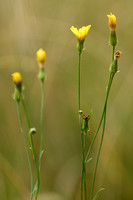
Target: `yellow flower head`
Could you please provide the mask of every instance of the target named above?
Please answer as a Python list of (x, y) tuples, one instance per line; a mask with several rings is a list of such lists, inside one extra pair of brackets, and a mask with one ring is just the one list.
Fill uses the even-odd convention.
[(20, 73), (18, 72), (16, 72), (12, 74), (12, 77), (13, 81), (16, 85), (20, 85), (22, 82), (22, 78)]
[(111, 31), (114, 31), (116, 27), (116, 16), (111, 13), (109, 13), (111, 14), (106, 16), (109, 18), (109, 26)]
[(37, 62), (38, 60), (39, 64), (43, 65), (41, 64), (44, 64), (46, 57), (46, 53), (41, 47), (37, 52)]
[(76, 35), (76, 36), (78, 40), (78, 41), (83, 42), (84, 42), (85, 39), (87, 35), (89, 30), (90, 30), (91, 26), (92, 25), (87, 25), (89, 26), (84, 26), (78, 30), (78, 29), (73, 26), (69, 29)]

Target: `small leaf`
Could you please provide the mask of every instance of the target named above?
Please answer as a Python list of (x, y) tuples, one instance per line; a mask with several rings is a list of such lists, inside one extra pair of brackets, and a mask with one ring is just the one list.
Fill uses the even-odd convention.
[(44, 151), (45, 150), (41, 151), (39, 158), (39, 164), (41, 161), (41, 159)]
[(32, 192), (33, 195), (37, 190), (37, 182)]
[(85, 164), (88, 164), (92, 159), (93, 158), (89, 158), (86, 162), (85, 160)]
[(99, 195), (105, 188), (100, 188), (102, 189), (99, 189), (93, 199), (94, 200), (96, 200)]

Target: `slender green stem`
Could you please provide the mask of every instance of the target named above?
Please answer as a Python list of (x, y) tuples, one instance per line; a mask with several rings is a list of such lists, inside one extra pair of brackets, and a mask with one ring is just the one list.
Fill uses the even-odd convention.
[[(100, 153), (103, 141), (105, 128), (106, 118), (106, 111), (108, 98), (109, 94), (113, 79), (114, 75), (115, 74), (110, 72), (110, 74), (107, 88), (106, 93), (106, 95), (105, 102), (102, 114), (98, 128), (95, 135), (94, 136), (94, 137), (92, 141), (86, 157), (86, 162), (88, 158), (93, 145), (98, 133), (102, 123), (103, 118), (104, 118), (103, 125), (103, 129), (102, 133), (101, 140), (98, 152), (96, 163), (95, 168), (93, 181), (91, 193), (90, 200), (92, 200), (93, 196), (95, 183), (96, 175), (98, 164)], [(113, 46), (112, 51), (112, 63), (114, 59), (115, 47), (115, 46)]]
[(21, 93), (21, 100), (24, 110), (27, 122), (29, 130), (31, 127), (31, 125), (28, 113), (27, 108), (25, 103), (24, 98)]
[(42, 94), (41, 107), (41, 133), (40, 146), (40, 150), (39, 163), (39, 171), (40, 169), (41, 161), (41, 157), (43, 149), (43, 119), (44, 105), (44, 95), (45, 97), (44, 90), (44, 80), (41, 80), (42, 90)]
[[(98, 127), (98, 128), (93, 138), (88, 151), (86, 157), (85, 161), (86, 163), (88, 159), (92, 148), (96, 138), (101, 126), (103, 120), (105, 107), (105, 106), (108, 98), (109, 92), (106, 96), (104, 105), (103, 110), (100, 121)], [(114, 59), (114, 57), (113, 54), (114, 56), (115, 47), (113, 47), (112, 54), (112, 59)], [(112, 73), (110, 73), (108, 84), (108, 87), (112, 76)]]
[(93, 138), (88, 151), (86, 156), (85, 163), (86, 163), (88, 159), (92, 148), (96, 138), (101, 126), (104, 114), (104, 112), (105, 106), (104, 106), (102, 114), (99, 125), (98, 124), (98, 128)]
[[(42, 88), (42, 93), (41, 108), (41, 132), (40, 147), (40, 153), (39, 158), (38, 169), (38, 173), (37, 171), (38, 175), (38, 178), (39, 176), (40, 177), (40, 173), (41, 159), (43, 148), (43, 118), (44, 104), (44, 80), (45, 79), (41, 80)], [(35, 199), (36, 200), (38, 195), (39, 187), (38, 185), (38, 188)], [(39, 185), (40, 183), (40, 178), (39, 178), (38, 183)]]
[(101, 140), (99, 148), (97, 157), (96, 162), (94, 173), (92, 188), (91, 193), (90, 200), (92, 200), (93, 196), (95, 183), (96, 175), (98, 164), (100, 154), (103, 141), (105, 128), (106, 118), (106, 114), (107, 102), (110, 90), (112, 83), (114, 75), (115, 74), (110, 73), (109, 81), (108, 84), (106, 94), (106, 98), (104, 107), (103, 111), (103, 115), (102, 113), (104, 119), (103, 124), (103, 129), (102, 133)]
[(32, 151), (33, 155), (33, 159), (35, 162), (37, 174), (37, 189), (36, 193), (35, 200), (37, 199), (39, 190), (40, 182), (40, 176), (38, 163), (36, 158), (34, 146), (33, 141), (32, 133), (29, 134), (29, 139)]
[(81, 192), (83, 198), (83, 187), (84, 189), (84, 194), (85, 200), (87, 200), (86, 184), (86, 174), (85, 159), (85, 153), (86, 139), (86, 135), (84, 135), (84, 133), (81, 129), (81, 137), (82, 151), (82, 168), (81, 179), (82, 193)]
[(85, 200), (87, 200), (87, 196), (86, 183), (86, 167), (84, 163), (84, 190)]
[(86, 171), (85, 158), (86, 142), (87, 138), (87, 133), (85, 133), (84, 136), (84, 190), (85, 200), (87, 200), (87, 196), (86, 183)]
[[(83, 199), (83, 186), (84, 172), (84, 166), (83, 168), (84, 162), (84, 158), (83, 153), (84, 155), (84, 149), (83, 151), (84, 147), (84, 141), (82, 127), (81, 115), (79, 112), (79, 121), (80, 125), (81, 137), (82, 153), (82, 162), (81, 177), (81, 200)], [(80, 66), (81, 56), (81, 52), (79, 52), (79, 58), (78, 73), (78, 111), (80, 111)]]
[(115, 47), (114, 45), (112, 48), (112, 62), (114, 59)]
[(81, 137), (82, 151), (82, 167), (81, 171), (82, 169), (81, 174), (81, 198), (83, 198), (83, 183), (85, 183), (84, 177), (85, 179), (84, 174), (84, 134), (82, 130), (81, 132)]
[[(92, 148), (96, 138), (101, 126), (104, 115), (104, 112), (105, 108), (108, 98), (109, 92), (107, 92), (106, 95), (104, 106), (100, 121), (98, 127), (98, 128), (93, 138), (88, 151), (86, 157), (85, 161), (86, 163), (88, 159)], [(110, 82), (112, 78), (112, 74), (110, 73), (108, 84), (107, 91), (108, 89), (108, 88), (110, 84)]]
[[(80, 67), (81, 57), (81, 53), (79, 51), (79, 59), (78, 72), (78, 108), (80, 112)], [(80, 125), (81, 127), (81, 122)], [(79, 114), (79, 116), (80, 116), (80, 115)]]
[(29, 165), (31, 177), (31, 195), (30, 199), (32, 200), (33, 198), (33, 173), (31, 163), (30, 157), (29, 153), (28, 146), (25, 133), (23, 127), (22, 121), (21, 117), (20, 110), (19, 102), (17, 102), (17, 106), (19, 121), (21, 129), (24, 139), (26, 151)]
[[(36, 193), (35, 200), (37, 199), (39, 190), (40, 182), (40, 177), (39, 168), (36, 157), (35, 152), (33, 140), (32, 133), (29, 133), (29, 138), (30, 146), (32, 151), (33, 159), (35, 162), (37, 174), (37, 189)], [(29, 130), (31, 129), (31, 125), (27, 109), (23, 96), (21, 96), (21, 100), (24, 110), (28, 126)]]
[(83, 185), (84, 187), (84, 192), (85, 200), (87, 199), (86, 194), (86, 176), (85, 161), (85, 144), (86, 142), (84, 137), (84, 133), (82, 129), (82, 121), (80, 111), (80, 66), (81, 56), (81, 52), (79, 52), (79, 58), (78, 73), (78, 102), (79, 118), (80, 128), (81, 134), (81, 138), (82, 154), (82, 162), (81, 177), (81, 200), (83, 199)]
[(86, 150), (86, 146), (87, 138), (87, 132), (85, 132), (84, 139), (84, 152)]
[(104, 115), (103, 128), (103, 130), (100, 144), (98, 153), (95, 167), (94, 175), (92, 187), (91, 193), (90, 200), (92, 200), (93, 196), (95, 183), (96, 175), (98, 164), (100, 153), (103, 141), (104, 135), (105, 126), (106, 118), (106, 107), (105, 105)]

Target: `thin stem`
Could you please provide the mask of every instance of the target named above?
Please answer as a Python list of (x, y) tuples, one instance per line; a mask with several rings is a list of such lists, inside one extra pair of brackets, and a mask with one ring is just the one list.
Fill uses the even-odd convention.
[[(29, 133), (29, 138), (30, 146), (32, 151), (33, 159), (35, 162), (37, 174), (37, 189), (35, 199), (36, 200), (38, 195), (40, 183), (40, 177), (39, 168), (36, 157), (35, 152), (33, 140), (32, 133)], [(24, 110), (28, 126), (29, 130), (31, 129), (31, 125), (27, 109), (23, 96), (21, 94), (21, 100)]]
[[(81, 57), (81, 53), (79, 51), (79, 59), (78, 72), (78, 108), (80, 112), (80, 65)], [(80, 123), (80, 125), (81, 125), (81, 124)]]
[(100, 154), (103, 141), (105, 128), (106, 118), (106, 114), (107, 102), (109, 94), (113, 79), (114, 75), (115, 74), (110, 73), (109, 81), (108, 84), (106, 94), (106, 98), (104, 107), (103, 114), (102, 114), (104, 119), (103, 124), (103, 129), (102, 133), (101, 140), (99, 148), (97, 157), (96, 162), (94, 173), (92, 188), (91, 193), (90, 200), (92, 200), (93, 196), (95, 183), (96, 175), (98, 164)]
[[(102, 114), (101, 117), (98, 127), (98, 128), (93, 138), (88, 151), (86, 157), (85, 161), (86, 163), (88, 159), (92, 148), (96, 138), (101, 126), (104, 115), (104, 111), (105, 109), (106, 103), (108, 99), (109, 92), (107, 92), (106, 95), (105, 101)], [(108, 84), (107, 91), (108, 89), (108, 88), (110, 84), (110, 82), (112, 78), (112, 73), (110, 73)], [(109, 89), (110, 91), (110, 88)]]
[(86, 150), (86, 146), (87, 138), (87, 132), (85, 132), (84, 139), (84, 152)]
[(96, 138), (101, 126), (104, 114), (105, 104), (103, 110), (102, 114), (99, 125), (98, 124), (98, 128), (93, 138), (88, 151), (86, 156), (85, 163), (86, 163), (88, 159), (92, 148)]
[[(79, 121), (80, 125), (81, 137), (82, 153), (82, 162), (81, 177), (81, 200), (83, 199), (83, 186), (84, 172), (84, 141), (82, 128), (81, 115), (79, 112)], [(81, 54), (79, 51), (79, 58), (78, 73), (78, 111), (80, 111), (80, 64), (81, 58)]]
[(30, 143), (33, 155), (33, 159), (35, 162), (37, 174), (37, 189), (36, 193), (35, 200), (37, 199), (39, 190), (40, 182), (40, 177), (39, 168), (36, 157), (35, 152), (33, 141), (32, 133), (30, 133), (29, 136)]
[(114, 59), (115, 47), (116, 46), (113, 46), (112, 51), (112, 62)]
[(29, 130), (31, 127), (31, 125), (28, 113), (26, 105), (24, 99), (24, 98), (21, 94), (21, 100), (24, 110), (27, 122)]
[(18, 116), (21, 129), (24, 139), (26, 151), (29, 165), (31, 177), (31, 195), (30, 199), (32, 200), (33, 198), (33, 173), (31, 163), (30, 157), (29, 153), (28, 146), (25, 133), (23, 128), (22, 121), (21, 117), (20, 110), (19, 102), (17, 102), (17, 104)]
[(87, 200), (87, 196), (86, 185), (86, 167), (84, 163), (84, 190), (85, 200)]
[(41, 107), (41, 133), (40, 146), (40, 150), (39, 163), (39, 171), (40, 169), (41, 161), (41, 157), (43, 149), (43, 119), (44, 105), (44, 94), (45, 96), (44, 91), (44, 80), (41, 80), (42, 90), (42, 94)]
[[(40, 171), (41, 161), (41, 157), (43, 149), (43, 118), (44, 104), (44, 80), (41, 80), (42, 86), (42, 93), (41, 108), (41, 133), (40, 148), (39, 162), (38, 167), (38, 177), (40, 177)], [(35, 200), (36, 200), (38, 195), (39, 188), (39, 186), (37, 191)], [(40, 185), (40, 180), (38, 182)]]
[(87, 196), (86, 183), (86, 171), (85, 158), (86, 142), (87, 138), (87, 133), (85, 133), (84, 138), (84, 188), (85, 200), (87, 200)]
[[(83, 185), (84, 187), (84, 192), (85, 200), (87, 199), (86, 194), (86, 176), (85, 161), (85, 144), (86, 142), (84, 137), (84, 133), (82, 129), (82, 122), (81, 115), (79, 112), (79, 122), (80, 124), (81, 138), (82, 154), (82, 162), (81, 177), (81, 200), (83, 199)], [(79, 58), (78, 73), (78, 109), (80, 113), (80, 66), (81, 56), (81, 52), (79, 52)]]
[(104, 115), (103, 128), (103, 130), (100, 144), (97, 157), (95, 168), (93, 181), (91, 193), (90, 200), (92, 200), (93, 196), (95, 183), (96, 175), (98, 164), (100, 153), (103, 141), (104, 135), (105, 126), (106, 118), (106, 107), (105, 105)]
[[(94, 189), (95, 183), (96, 175), (98, 164), (100, 153), (103, 141), (105, 128), (106, 118), (106, 111), (108, 98), (109, 94), (113, 79), (114, 75), (115, 74), (110, 72), (110, 74), (107, 88), (106, 93), (105, 103), (104, 106), (102, 114), (98, 128), (91, 143), (89, 150), (86, 157), (86, 162), (88, 158), (93, 145), (97, 135), (101, 126), (101, 124), (104, 117), (103, 125), (103, 129), (102, 133), (101, 140), (98, 153), (96, 163), (94, 174), (93, 183), (91, 193), (90, 200), (92, 200), (93, 196)], [(114, 59), (115, 47), (115, 46), (113, 46), (112, 51), (112, 63)]]
[(84, 136), (83, 138), (84, 134), (82, 130), (81, 132), (81, 137), (82, 151), (82, 167), (81, 171), (82, 169), (81, 174), (81, 198), (83, 198), (83, 183), (85, 183), (84, 180)]

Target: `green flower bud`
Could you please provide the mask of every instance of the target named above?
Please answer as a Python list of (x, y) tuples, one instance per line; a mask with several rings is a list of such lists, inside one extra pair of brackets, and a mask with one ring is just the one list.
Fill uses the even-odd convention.
[(118, 70), (118, 65), (117, 60), (113, 60), (110, 66), (110, 69), (109, 69), (111, 73), (115, 74)]
[(82, 52), (83, 48), (84, 41), (78, 41), (77, 45), (77, 49), (79, 52), (80, 54)]
[(122, 52), (118, 51), (116, 51), (114, 55), (114, 59), (111, 64), (110, 67), (110, 72), (115, 74), (118, 70), (118, 61), (121, 54), (122, 56)]
[(45, 79), (45, 73), (44, 68), (40, 68), (38, 75), (38, 78), (42, 81), (46, 80)]
[(22, 90), (18, 89), (18, 87), (15, 87), (15, 90), (13, 95), (13, 99), (18, 102), (20, 101), (21, 97), (21, 91)]
[(115, 46), (116, 46), (117, 42), (117, 38), (116, 33), (115, 31), (111, 31), (110, 34), (110, 45)]

